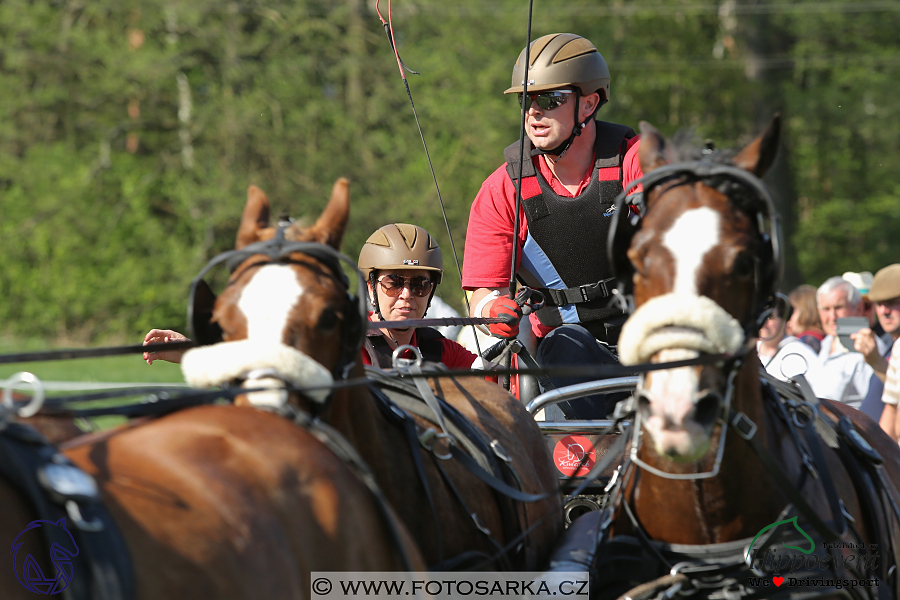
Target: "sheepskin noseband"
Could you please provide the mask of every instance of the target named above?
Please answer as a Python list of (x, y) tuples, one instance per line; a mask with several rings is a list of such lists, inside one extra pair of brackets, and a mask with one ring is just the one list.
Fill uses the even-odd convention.
[(710, 354), (737, 353), (745, 339), (740, 323), (710, 298), (703, 296), (670, 293), (652, 298), (637, 309), (624, 325), (619, 339), (618, 350), (622, 365), (633, 365), (648, 362), (653, 355), (664, 349), (689, 349)]
[(321, 403), (327, 399), (333, 380), (331, 373), (323, 366), (310, 357), (294, 348), (283, 344), (261, 343), (248, 340), (239, 340), (191, 349), (184, 355), (181, 365), (186, 382), (193, 387), (203, 388), (221, 385), (243, 378), (253, 371), (265, 371), (271, 377), (275, 376), (296, 387), (324, 387), (304, 392), (307, 397)]

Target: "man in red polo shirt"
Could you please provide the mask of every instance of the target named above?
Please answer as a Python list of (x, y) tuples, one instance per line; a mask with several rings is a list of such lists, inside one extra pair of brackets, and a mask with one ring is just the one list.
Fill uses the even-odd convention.
[[(520, 171), (520, 145), (514, 142), (503, 152), (506, 162), (484, 182), (472, 205), (467, 231), (462, 286), (471, 292), (472, 316), (495, 317), (504, 314), (521, 317), (521, 310), (507, 294), (511, 268), (513, 239), (517, 245), (516, 276), (520, 283), (541, 291), (548, 305), (531, 316), (531, 326), (539, 340), (537, 359), (543, 366), (616, 362), (608, 346), (614, 346), (626, 314), (611, 302), (610, 292), (615, 286), (606, 252), (608, 231), (615, 211), (614, 200), (630, 182), (643, 176), (637, 158), (638, 138), (631, 127), (595, 120), (594, 115), (610, 98), (610, 76), (606, 62), (591, 42), (572, 33), (546, 35), (532, 42), (528, 70), (527, 97), (523, 97), (525, 50), (521, 53), (513, 71), (512, 86), (503, 93), (517, 94), (524, 111), (527, 137), (521, 171), (522, 207), (518, 230), (514, 236), (516, 185)], [(611, 399), (595, 398), (560, 406), (568, 418), (602, 418), (612, 407)], [(491, 325), (491, 333), (499, 337), (514, 337), (518, 331), (517, 323)], [(553, 384), (560, 386), (577, 381), (556, 377)]]

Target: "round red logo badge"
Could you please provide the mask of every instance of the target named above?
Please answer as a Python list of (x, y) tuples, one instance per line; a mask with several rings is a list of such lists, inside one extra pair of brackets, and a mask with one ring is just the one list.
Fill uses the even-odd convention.
[(596, 461), (596, 452), (592, 443), (586, 437), (578, 435), (570, 435), (557, 442), (554, 448), (554, 462), (558, 470), (565, 476), (586, 476)]

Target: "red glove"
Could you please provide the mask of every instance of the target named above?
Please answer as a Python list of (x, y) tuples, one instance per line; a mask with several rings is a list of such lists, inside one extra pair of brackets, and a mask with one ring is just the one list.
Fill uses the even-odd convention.
[(507, 297), (499, 297), (491, 303), (489, 313), (491, 318), (504, 318), (506, 322), (490, 324), (489, 328), (492, 335), (496, 337), (505, 338), (514, 338), (518, 334), (519, 328), (519, 322), (523, 315), (521, 307), (512, 299)]

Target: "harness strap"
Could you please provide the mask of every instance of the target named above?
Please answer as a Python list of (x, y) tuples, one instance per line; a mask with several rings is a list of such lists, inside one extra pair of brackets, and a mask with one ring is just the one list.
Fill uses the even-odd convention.
[(847, 533), (847, 524), (844, 515), (844, 509), (841, 504), (829, 467), (825, 460), (818, 435), (811, 423), (808, 423), (805, 428), (807, 445), (811, 451), (813, 462), (817, 465), (817, 469), (828, 500), (834, 523), (835, 530), (840, 532), (841, 538)]
[[(444, 418), (440, 403), (434, 395), (424, 378), (417, 376), (414, 380), (415, 385), (422, 399), (425, 403), (433, 412), (437, 420), (437, 423), (445, 433), (450, 433)], [(414, 363), (408, 367), (409, 372), (415, 375), (421, 376), (422, 372), (420, 366)]]
[[(493, 472), (498, 472), (489, 444), (472, 424), (453, 407), (445, 402), (439, 400), (441, 411), (445, 418), (446, 430), (484, 469)], [(433, 409), (424, 404), (418, 390), (414, 385), (386, 376), (384, 372), (376, 369), (366, 369), (367, 376), (378, 381), (376, 385), (369, 385), (370, 392), (377, 389), (381, 392), (383, 396), (402, 410), (436, 424)], [(397, 393), (387, 394), (388, 389)]]
[(373, 472), (362, 458), (357, 450), (342, 434), (332, 427), (289, 404), (288, 405), (280, 410), (282, 416), (286, 416), (321, 442), (340, 459), (351, 467), (376, 500), (376, 504), (384, 519), (395, 546), (399, 550), (403, 564), (409, 571), (414, 568), (410, 557), (407, 552), (394, 515), (386, 498), (378, 485)]
[[(423, 438), (419, 436), (418, 429), (414, 419), (397, 405), (378, 386), (370, 386), (370, 390), (383, 414), (391, 421), (401, 424), (410, 449), (419, 479), (423, 487), (434, 521), (438, 551), (438, 563), (431, 569), (446, 570), (451, 569), (478, 559), (493, 561), (495, 558), (479, 553), (466, 553), (444, 560), (439, 518), (425, 471), (420, 445), (424, 445)], [(478, 529), (487, 536), (490, 542), (499, 549), (499, 545), (491, 536), (491, 532), (485, 527), (476, 513), (470, 510), (442, 466), (440, 460), (450, 458), (450, 456), (438, 457), (432, 447), (432, 454), (435, 454), (435, 463), (436, 467), (464, 510), (470, 517)], [(452, 442), (449, 446), (451, 451), (458, 447)], [(469, 459), (467, 455), (459, 453)], [(504, 553), (499, 554), (505, 558)]]
[[(446, 484), (453, 494), (466, 514), (468, 514), (477, 529), (485, 536), (496, 552), (495, 556), (491, 558), (491, 562), (498, 561), (500, 562), (504, 570), (511, 570), (511, 563), (509, 557), (500, 544), (495, 540), (491, 531), (483, 522), (476, 511), (470, 509), (461, 493), (451, 477), (447, 473), (441, 461), (436, 459), (435, 464)], [(505, 527), (507, 534), (512, 526), (507, 515), (501, 510), (501, 517)]]
[(505, 483), (486, 471), (476, 462), (465, 453), (460, 450), (457, 446), (453, 445), (450, 450), (453, 457), (456, 460), (480, 480), (491, 488), (516, 501), (529, 503), (539, 501), (553, 496), (559, 492), (556, 490), (539, 494), (528, 494), (512, 487)]
[(429, 507), (433, 520), (435, 531), (435, 536), (437, 548), (438, 566), (443, 565), (443, 541), (441, 533), (440, 522), (425, 471), (423, 457), (419, 446), (417, 432), (415, 422), (406, 415), (400, 417), (404, 432), (413, 460), (418, 478), (424, 490)]
[[(847, 526), (841, 501), (833, 480), (829, 466), (826, 461), (822, 450), (820, 438), (814, 424), (817, 419), (824, 419), (828, 417), (821, 412), (817, 399), (815, 404), (810, 403), (801, 404), (794, 409), (795, 415), (793, 419), (788, 416), (784, 404), (771, 387), (767, 385), (767, 379), (762, 379), (764, 393), (768, 392), (770, 398), (783, 417), (787, 428), (804, 460), (805, 465), (813, 477), (820, 480), (828, 501), (834, 524), (834, 529), (840, 532), (840, 538), (847, 534)], [(811, 456), (811, 460), (804, 450), (797, 432), (797, 428), (805, 430), (805, 445)], [(807, 421), (803, 424), (797, 419), (799, 413), (805, 415)], [(802, 487), (801, 484), (794, 487)]]
[(803, 497), (787, 476), (780, 465), (760, 442), (756, 436), (756, 425), (744, 414), (730, 407), (728, 417), (728, 423), (746, 441), (762, 463), (765, 469), (772, 477), (791, 502), (821, 535), (828, 541), (838, 541), (842, 535), (837, 533), (829, 525), (824, 522)]

